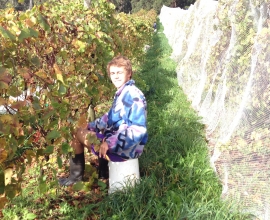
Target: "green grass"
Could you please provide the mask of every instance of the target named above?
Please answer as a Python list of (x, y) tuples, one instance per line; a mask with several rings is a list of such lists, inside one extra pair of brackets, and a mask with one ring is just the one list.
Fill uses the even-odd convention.
[(232, 201), (221, 201), (222, 186), (216, 175), (210, 166), (208, 152), (204, 132), (204, 126), (199, 123), (199, 118), (191, 106), (184, 93), (178, 85), (175, 71), (176, 65), (170, 58), (171, 49), (159, 25), (159, 33), (154, 34), (152, 47), (147, 53), (145, 61), (138, 66), (140, 75), (149, 88), (144, 91), (148, 102), (148, 119), (149, 141), (142, 156), (139, 160), (140, 164), (141, 178), (140, 183), (124, 192), (115, 193), (108, 196), (96, 195), (92, 192), (84, 195), (84, 199), (79, 199), (80, 195), (58, 189), (58, 193), (54, 195), (49, 194), (41, 195), (37, 189), (37, 184), (33, 181), (32, 185), (25, 189), (23, 195), (12, 200), (10, 204), (3, 210), (4, 219), (15, 219), (15, 215), (20, 219), (33, 219), (29, 213), (35, 213), (36, 219), (128, 219), (166, 219), (170, 220), (177, 219), (208, 219), (213, 220), (230, 219), (234, 220), (249, 219), (248, 215), (241, 214), (240, 206)]

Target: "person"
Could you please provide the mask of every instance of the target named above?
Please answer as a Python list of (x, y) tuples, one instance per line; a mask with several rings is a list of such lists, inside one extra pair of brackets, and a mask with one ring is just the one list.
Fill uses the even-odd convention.
[(98, 159), (99, 163), (98, 168), (98, 179), (108, 179), (108, 159), (115, 157), (124, 160), (132, 159), (140, 157), (146, 144), (148, 139), (147, 126), (147, 103), (144, 94), (135, 86), (135, 82), (132, 78), (132, 66), (130, 60), (126, 57), (120, 55), (112, 59), (107, 66), (107, 72), (112, 82), (117, 90), (110, 110), (101, 117), (87, 124), (87, 127), (78, 128), (73, 137), (71, 144), (75, 153), (75, 157), (70, 157), (70, 173), (68, 178), (63, 178), (59, 179), (60, 186), (68, 186), (83, 180), (85, 166), (84, 149), (85, 146), (88, 150), (93, 146), (90, 142), (89, 135), (103, 135), (98, 154)]

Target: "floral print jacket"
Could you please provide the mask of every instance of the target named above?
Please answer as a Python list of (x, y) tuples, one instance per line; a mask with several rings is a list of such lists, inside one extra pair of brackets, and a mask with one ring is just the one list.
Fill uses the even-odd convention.
[(98, 132), (102, 131), (105, 136), (105, 139), (108, 144), (110, 153), (113, 153), (127, 159), (137, 158), (142, 154), (143, 150), (148, 138), (147, 129), (147, 105), (146, 100), (143, 93), (135, 86), (135, 82), (132, 78), (122, 86), (115, 94), (113, 103), (108, 113), (104, 114), (103, 116), (88, 124), (88, 129), (94, 131)]

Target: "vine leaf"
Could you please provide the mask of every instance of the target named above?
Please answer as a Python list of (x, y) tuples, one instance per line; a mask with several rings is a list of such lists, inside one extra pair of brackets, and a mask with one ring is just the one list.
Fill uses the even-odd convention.
[(64, 84), (65, 86), (65, 84), (62, 73), (60, 69), (57, 64), (54, 64), (53, 66), (55, 71), (57, 80), (58, 80)]
[(46, 31), (50, 32), (49, 29), (50, 31), (50, 26), (45, 18), (40, 14), (38, 16), (38, 21), (39, 21), (42, 28)]
[(29, 74), (30, 70), (29, 69), (25, 67), (26, 68), (18, 68), (17, 71), (23, 78), (27, 80), (31, 78), (31, 75)]
[(27, 214), (25, 218), (29, 220), (31, 220), (36, 218), (36, 215), (33, 213), (27, 213)]
[(54, 146), (50, 146), (52, 145), (49, 146), (48, 145), (44, 151), (45, 154), (52, 154), (54, 150)]
[(27, 104), (27, 101), (25, 100), (21, 101), (19, 101), (12, 103), (11, 108), (15, 109), (19, 109)]
[[(9, 200), (5, 197), (0, 197), (0, 209), (4, 208), (5, 205), (8, 201)], [(1, 190), (0, 188), (0, 192), (1, 194)]]
[(57, 156), (57, 163), (59, 168), (62, 168), (63, 164), (62, 160), (60, 156)]
[(34, 73), (36, 75), (42, 79), (47, 79), (47, 74), (42, 70), (40, 70)]
[(18, 40), (21, 42), (25, 39), (31, 36), (30, 33), (29, 29), (25, 29), (21, 30), (21, 32), (18, 37)]
[(12, 122), (14, 121), (12, 116), (10, 115), (1, 115), (0, 117), (0, 121), (4, 123), (10, 124), (14, 123)]
[(106, 183), (103, 182), (99, 180), (98, 182), (98, 186), (102, 187), (101, 188), (101, 190), (105, 190), (107, 187)]
[(0, 97), (0, 105), (2, 105), (6, 104), (6, 100), (5, 99)]
[(11, 199), (15, 197), (19, 190), (19, 188), (17, 184), (9, 184), (5, 186), (5, 192), (7, 197)]
[(78, 181), (80, 182), (75, 183), (72, 188), (73, 190), (78, 191), (82, 190), (84, 187), (84, 185), (82, 181)]
[[(5, 190), (5, 175), (3, 171), (0, 171), (0, 195), (3, 194), (4, 194)], [(1, 196), (0, 198), (0, 204), (1, 202)], [(0, 207), (1, 209), (1, 204)]]
[[(14, 112), (9, 109), (8, 113), (0, 116), (0, 165), (5, 164), (6, 160), (13, 157), (19, 146), (29, 145), (31, 150), (25, 151), (24, 156), (26, 165), (32, 165), (32, 158), (54, 153), (58, 154), (49, 163), (58, 164), (58, 168), (64, 166), (61, 156), (74, 152), (69, 143), (74, 128), (86, 124), (89, 115), (94, 121), (96, 109), (91, 108), (87, 115), (86, 110), (91, 103), (90, 98), (95, 106), (104, 100), (110, 100), (115, 91), (106, 74), (106, 65), (114, 55), (123, 53), (127, 56), (141, 59), (141, 47), (150, 41), (150, 33), (153, 21), (156, 15), (150, 16), (143, 14), (134, 20), (133, 15), (125, 15), (115, 16), (115, 10), (113, 4), (107, 5), (106, 0), (102, 0), (91, 10), (86, 12), (82, 7), (78, 7), (78, 1), (63, 1), (67, 3), (57, 2), (53, 5), (40, 5), (25, 13), (19, 15), (14, 9), (5, 11), (4, 19), (0, 14), (0, 40), (2, 48), (0, 54), (1, 59), (0, 72), (0, 104), (5, 106), (11, 104), (12, 108), (20, 110)], [(25, 180), (12, 178), (12, 185), (5, 187), (4, 171), (0, 172), (0, 194), (4, 194), (0, 201), (0, 207), (7, 202), (7, 197), (13, 197), (21, 190), (20, 185)], [(78, 190), (89, 190), (98, 178), (97, 172), (92, 170), (92, 175), (88, 183), (80, 184), (76, 186)], [(43, 175), (39, 182), (40, 193), (48, 192), (48, 184), (51, 180)], [(101, 144), (95, 135), (88, 140), (97, 148)], [(13, 172), (25, 172), (23, 167), (18, 164), (13, 165), (17, 168)], [(24, 213), (27, 219), (36, 218), (30, 213)], [(13, 96), (23, 98), (12, 101), (8, 98)], [(99, 114), (105, 112), (104, 106), (101, 106)], [(57, 168), (53, 168), (53, 172), (56, 172)], [(31, 149), (37, 147), (35, 151)]]
[(0, 77), (0, 81), (5, 82), (3, 83), (9, 84), (12, 80), (12, 76), (6, 72), (2, 72), (4, 73), (1, 73)]
[(87, 121), (87, 119), (85, 115), (86, 114), (82, 114), (79, 120), (78, 121), (78, 126), (81, 127), (85, 125)]
[(67, 89), (61, 82), (59, 88), (58, 92), (61, 96), (62, 95), (66, 94), (67, 90)]
[(59, 137), (60, 137), (60, 132), (56, 131), (57, 130), (53, 130), (47, 134), (46, 139), (49, 140), (55, 139)]
[[(0, 163), (3, 163), (7, 158), (7, 151), (5, 149), (1, 148), (0, 149)], [(0, 144), (1, 146), (5, 146), (6, 144), (6, 140), (4, 138), (0, 138)]]
[(16, 37), (8, 30), (7, 30), (0, 26), (0, 31), (2, 34), (4, 38), (9, 39), (13, 41), (17, 40), (16, 39)]
[(61, 147), (62, 153), (67, 154), (69, 153), (71, 148), (69, 144), (67, 143), (63, 143)]

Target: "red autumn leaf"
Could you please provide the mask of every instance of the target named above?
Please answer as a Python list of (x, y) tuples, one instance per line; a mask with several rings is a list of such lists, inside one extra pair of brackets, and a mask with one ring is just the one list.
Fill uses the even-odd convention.
[(25, 68), (21, 68), (17, 70), (20, 75), (25, 79), (30, 79), (32, 77), (30, 73), (29, 74), (29, 69)]
[(5, 72), (1, 74), (0, 75), (0, 81), (1, 81), (8, 84), (12, 81), (12, 76), (9, 74)]
[(27, 104), (27, 102), (25, 99), (24, 101), (20, 101), (14, 102), (11, 106), (11, 108), (15, 109), (19, 109)]

